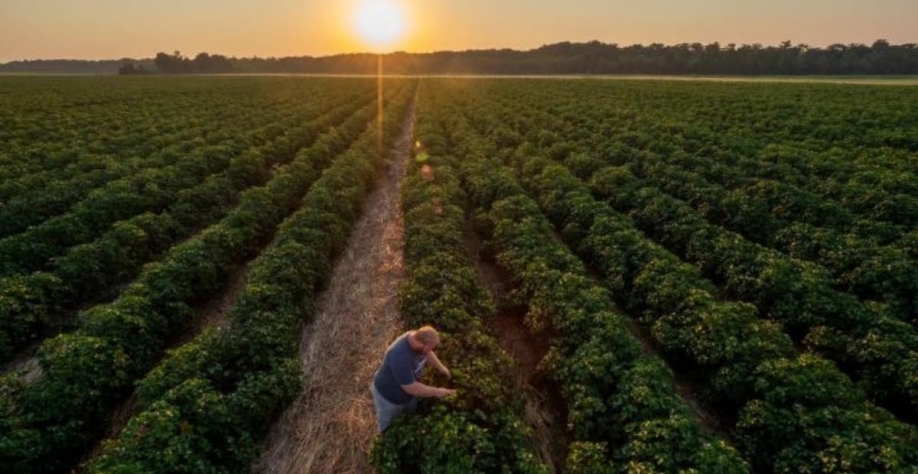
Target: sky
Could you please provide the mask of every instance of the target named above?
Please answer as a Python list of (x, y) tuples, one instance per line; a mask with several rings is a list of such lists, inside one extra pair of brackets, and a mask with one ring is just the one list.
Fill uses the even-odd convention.
[[(918, 0), (552, 0), (375, 0), (396, 3), (405, 13), (406, 31), (401, 40), (385, 49), (418, 52), (488, 48), (530, 49), (554, 42), (595, 40), (626, 45), (634, 44), (702, 42), (777, 44), (784, 40), (818, 46), (840, 43), (867, 43), (883, 37), (894, 44), (918, 43)], [(158, 52), (180, 51), (189, 57), (203, 51), (237, 57), (322, 55), (372, 50), (354, 30), (353, 20), (361, 0), (0, 0), (0, 63), (18, 59), (107, 59), (152, 57)]]

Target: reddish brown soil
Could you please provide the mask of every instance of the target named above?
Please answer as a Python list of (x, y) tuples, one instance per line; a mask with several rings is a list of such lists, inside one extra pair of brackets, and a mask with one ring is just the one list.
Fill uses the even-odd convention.
[(524, 320), (526, 313), (516, 310), (503, 310), (495, 317), (489, 321), (489, 328), (495, 331), (503, 349), (516, 360), (520, 378), (527, 383), (531, 383), (537, 374), (539, 364), (550, 348), (550, 343), (547, 337), (536, 337), (526, 328)]
[(524, 308), (506, 308), (502, 301), (513, 290), (510, 275), (492, 259), (482, 254), (482, 244), (471, 223), (466, 221), (466, 239), (478, 279), (501, 309), (487, 324), (493, 329), (502, 348), (514, 359), (516, 379), (514, 383), (525, 400), (523, 419), (532, 430), (530, 440), (536, 448), (541, 460), (555, 472), (562, 472), (571, 438), (566, 427), (567, 417), (566, 404), (556, 383), (549, 379), (539, 366), (551, 347), (551, 334), (547, 332), (535, 333), (527, 327), (525, 322), (527, 313)]

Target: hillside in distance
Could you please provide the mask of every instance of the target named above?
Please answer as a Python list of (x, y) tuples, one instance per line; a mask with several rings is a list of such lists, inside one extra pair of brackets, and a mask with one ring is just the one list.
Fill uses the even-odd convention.
[[(774, 46), (753, 45), (685, 43), (674, 45), (653, 44), (624, 46), (593, 41), (584, 43), (560, 42), (525, 51), (506, 49), (492, 49), (422, 53), (397, 52), (384, 55), (386, 72), (390, 74), (421, 75), (590, 75), (613, 74), (698, 75), (918, 75), (918, 44), (894, 45), (881, 39), (871, 44), (835, 44), (821, 48), (786, 41)], [(204, 53), (188, 58), (177, 51), (171, 54), (158, 53), (155, 58), (102, 60), (24, 60), (0, 64), (0, 73), (83, 74), (115, 74), (121, 72), (176, 73), (295, 73), (318, 74), (376, 74), (377, 55), (369, 53), (343, 54), (319, 57), (305, 56), (274, 58), (240, 58)]]

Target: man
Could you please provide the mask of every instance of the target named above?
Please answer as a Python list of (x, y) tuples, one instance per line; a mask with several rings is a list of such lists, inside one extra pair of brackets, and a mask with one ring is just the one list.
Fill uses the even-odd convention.
[(447, 376), (451, 376), (449, 370), (442, 364), (433, 351), (440, 344), (439, 333), (432, 326), (425, 326), (417, 330), (407, 332), (395, 340), (386, 350), (381, 367), (379, 368), (371, 385), (378, 424), (378, 430), (381, 434), (401, 414), (406, 411), (415, 411), (417, 404), (417, 398), (442, 398), (455, 392), (451, 389), (428, 386), (418, 381), (424, 367), (429, 364)]

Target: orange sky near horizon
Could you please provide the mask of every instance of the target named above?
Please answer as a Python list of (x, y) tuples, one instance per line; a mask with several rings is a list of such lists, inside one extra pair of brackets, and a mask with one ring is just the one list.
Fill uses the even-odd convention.
[[(732, 0), (568, 0), (562, 3), (539, 0), (464, 1), (428, 0), (387, 0), (402, 5), (407, 15), (408, 30), (404, 40), (389, 49), (416, 52), (493, 48), (531, 49), (552, 42), (597, 40), (618, 44), (703, 42), (777, 44), (784, 40), (820, 46), (836, 43), (870, 43), (881, 37), (895, 44), (918, 42), (918, 0), (877, 0), (870, 2), (847, 0), (782, 0), (747, 2)], [(315, 0), (162, 0), (154, 2), (43, 0), (0, 0), (0, 62), (43, 58), (107, 59), (152, 57), (157, 52), (179, 50), (190, 56), (202, 51), (240, 57), (321, 55), (369, 50), (351, 27), (354, 5), (364, 0), (319, 1)]]

